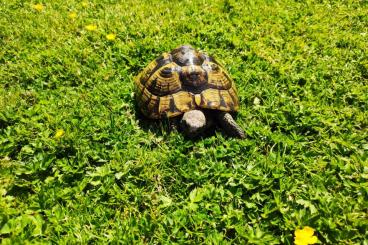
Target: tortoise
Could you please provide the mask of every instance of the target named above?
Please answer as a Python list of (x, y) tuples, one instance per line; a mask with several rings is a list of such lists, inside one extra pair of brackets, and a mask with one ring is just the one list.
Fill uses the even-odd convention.
[(183, 115), (180, 122), (181, 127), (186, 135), (190, 137), (197, 136), (216, 121), (224, 130), (228, 134), (235, 137), (244, 138), (245, 134), (241, 127), (236, 123), (231, 114), (239, 110), (239, 101), (234, 83), (225, 70), (214, 58), (206, 54), (195, 49), (189, 45), (184, 45), (175, 49), (168, 53), (163, 54), (155, 60), (150, 63), (135, 79), (137, 104), (144, 116), (153, 119), (174, 118)]

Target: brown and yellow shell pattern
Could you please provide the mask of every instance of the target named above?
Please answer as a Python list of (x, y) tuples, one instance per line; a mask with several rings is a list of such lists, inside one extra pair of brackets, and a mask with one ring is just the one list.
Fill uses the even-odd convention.
[(137, 77), (135, 81), (136, 87), (136, 97), (139, 107), (144, 115), (150, 118), (155, 119), (178, 116), (188, 111), (201, 108), (232, 112), (238, 111), (239, 103), (237, 93), (234, 82), (228, 75), (222, 66), (213, 58), (203, 53), (196, 50), (188, 45), (184, 45), (177, 48), (169, 53), (165, 53), (148, 65)]

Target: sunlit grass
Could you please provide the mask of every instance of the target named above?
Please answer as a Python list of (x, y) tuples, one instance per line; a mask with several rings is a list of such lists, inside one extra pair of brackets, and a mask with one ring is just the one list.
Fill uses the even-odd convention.
[[(332, 2), (255, 1), (246, 3), (231, 0), (207, 1), (53, 1), (31, 2), (9, 0), (0, 5), (0, 239), (4, 244), (31, 243), (136, 243), (291, 244), (295, 241), (319, 241), (323, 244), (358, 244), (367, 242), (368, 172), (367, 155), (368, 61), (368, 6), (364, 1)], [(249, 136), (244, 140), (227, 138), (219, 130), (213, 135), (193, 141), (188, 140), (166, 123), (146, 121), (138, 116), (133, 98), (133, 79), (152, 59), (182, 44), (190, 44), (215, 56), (227, 69), (237, 84), (241, 105), (237, 120)]]

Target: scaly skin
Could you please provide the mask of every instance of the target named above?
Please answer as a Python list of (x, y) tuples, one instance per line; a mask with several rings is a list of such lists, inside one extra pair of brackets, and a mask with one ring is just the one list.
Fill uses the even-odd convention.
[(184, 132), (189, 138), (193, 138), (197, 136), (201, 133), (206, 129), (207, 122), (205, 114), (202, 111), (198, 110), (192, 110), (185, 113), (184, 114), (182, 118), (180, 123), (181, 127)]
[(217, 120), (226, 133), (231, 136), (241, 138), (241, 139), (245, 138), (245, 133), (243, 129), (237, 124), (233, 118), (230, 113), (226, 112), (217, 112), (216, 115)]
[(213, 123), (212, 117), (214, 116), (220, 125), (229, 136), (241, 138), (245, 138), (245, 134), (242, 128), (237, 124), (233, 118), (230, 113), (225, 112), (217, 111), (212, 116), (208, 115), (207, 116), (200, 110), (191, 110), (193, 111), (186, 112), (180, 122), (181, 127), (184, 132), (188, 137), (193, 138), (197, 136), (210, 127)]

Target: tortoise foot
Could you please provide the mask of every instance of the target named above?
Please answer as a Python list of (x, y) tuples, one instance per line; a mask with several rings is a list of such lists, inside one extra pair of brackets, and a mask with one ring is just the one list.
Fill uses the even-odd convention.
[(224, 112), (220, 112), (217, 114), (217, 118), (219, 123), (225, 132), (230, 136), (239, 138), (244, 139), (246, 136), (244, 130), (237, 124), (233, 118), (230, 113)]

